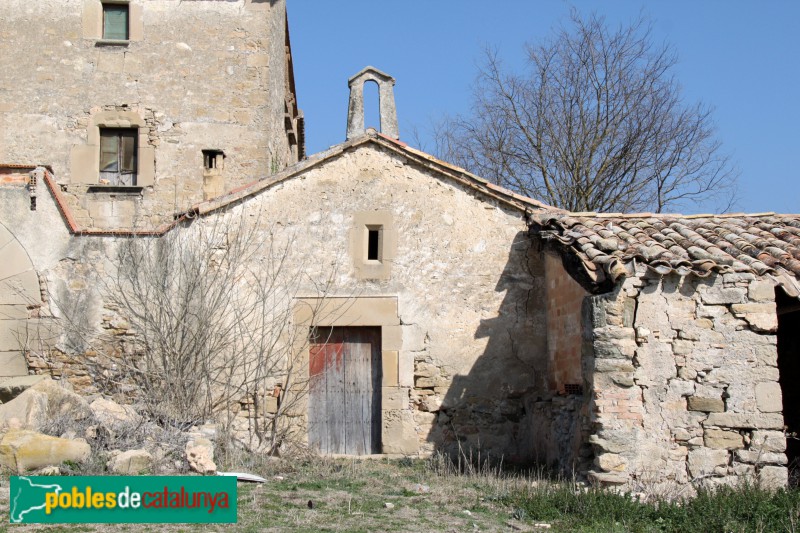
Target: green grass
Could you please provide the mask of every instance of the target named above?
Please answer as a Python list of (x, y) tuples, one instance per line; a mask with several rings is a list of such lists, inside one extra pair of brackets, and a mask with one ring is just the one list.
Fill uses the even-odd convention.
[(520, 490), (500, 500), (514, 509), (516, 513), (545, 522), (552, 522), (565, 530), (578, 531), (683, 532), (701, 531), (706, 532), (796, 531), (800, 529), (800, 491), (794, 490), (769, 493), (750, 486), (735, 488), (724, 487), (714, 492), (700, 491), (694, 499), (684, 501), (639, 503), (628, 496), (608, 491), (594, 490), (578, 493), (563, 485), (539, 490)]
[[(234, 525), (204, 526), (203, 531), (320, 531), (341, 532), (402, 531), (536, 531), (535, 523), (551, 524), (549, 531), (618, 532), (717, 532), (800, 531), (800, 490), (770, 493), (746, 486), (735, 489), (723, 488), (714, 493), (700, 492), (695, 499), (679, 502), (657, 501), (641, 503), (628, 496), (610, 491), (581, 489), (573, 483), (552, 482), (535, 473), (505, 472), (499, 469), (473, 468), (463, 473), (441, 461), (316, 459), (303, 461), (261, 461), (254, 459), (246, 470), (267, 477), (266, 484), (240, 484), (238, 495), (238, 523)], [(54, 528), (8, 525), (8, 478), (0, 478), (0, 531), (58, 531), (69, 532), (152, 531), (154, 526), (141, 525), (65, 525)], [(190, 525), (159, 525), (157, 529), (164, 532), (197, 531), (198, 527)], [(430, 490), (420, 492), (417, 484), (426, 485)]]

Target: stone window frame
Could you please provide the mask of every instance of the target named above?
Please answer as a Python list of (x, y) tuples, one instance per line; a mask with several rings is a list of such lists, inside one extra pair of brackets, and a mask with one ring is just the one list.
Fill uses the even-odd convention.
[(70, 160), (70, 170), (71, 182), (75, 184), (84, 184), (99, 188), (105, 187), (100, 182), (100, 130), (115, 128), (125, 129), (134, 128), (138, 130), (137, 149), (137, 172), (135, 189), (154, 185), (155, 174), (155, 149), (149, 142), (149, 135), (145, 120), (138, 113), (131, 111), (103, 111), (92, 116), (88, 128), (86, 145), (73, 145)]
[[(138, 128), (111, 128), (99, 127), (101, 152), (100, 156), (101, 162), (99, 181), (102, 186), (106, 180), (106, 184), (117, 186), (137, 186), (138, 162)], [(106, 143), (106, 154), (113, 154), (117, 166), (115, 170), (107, 170), (102, 167), (104, 142)], [(133, 168), (124, 168), (126, 154), (131, 154), (131, 164)], [(132, 146), (126, 144), (123, 140), (127, 137), (131, 138)], [(108, 150), (108, 141), (113, 140), (113, 151)]]
[[(84, 0), (83, 6), (82, 27), (83, 39), (94, 40), (96, 45), (126, 46), (132, 42), (141, 41), (143, 37), (143, 12), (141, 0)], [(128, 5), (128, 40), (120, 40), (104, 39), (103, 35), (104, 11), (103, 6), (113, 4)]]
[[(356, 278), (360, 280), (388, 280), (391, 276), (391, 268), (397, 249), (397, 233), (394, 223), (393, 215), (389, 211), (382, 210), (378, 211), (367, 211), (353, 213), (353, 224), (350, 234), (350, 252), (353, 262)], [(379, 247), (377, 255), (378, 259), (369, 259), (369, 232), (379, 230)]]

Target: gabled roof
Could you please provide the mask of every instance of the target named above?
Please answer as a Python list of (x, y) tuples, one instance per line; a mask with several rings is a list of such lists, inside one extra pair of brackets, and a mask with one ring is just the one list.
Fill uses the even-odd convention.
[[(94, 229), (81, 227), (76, 221), (56, 182), (49, 167), (45, 167), (44, 180), (71, 234), (87, 236), (162, 236), (184, 222), (225, 208), (246, 200), (276, 185), (292, 179), (311, 169), (322, 165), (348, 151), (371, 145), (398, 154), (440, 176), (454, 181), (476, 192), (480, 196), (495, 200), (526, 215), (535, 210), (563, 211), (493, 184), (459, 167), (447, 163), (421, 151), (412, 148), (400, 141), (383, 135), (369, 129), (365, 134), (337, 145), (286, 168), (282, 171), (237, 188), (221, 196), (196, 204), (190, 208), (174, 215), (173, 221), (156, 228), (138, 229)], [(36, 165), (3, 165), (9, 167), (32, 170)]]
[(523, 213), (533, 210), (541, 210), (545, 209), (557, 212), (562, 212), (553, 207), (533, 199), (518, 194), (489, 182), (463, 169), (440, 160), (424, 152), (415, 149), (402, 142), (383, 135), (373, 130), (368, 130), (365, 134), (318, 153), (305, 160), (291, 166), (278, 173), (233, 190), (226, 194), (196, 205), (191, 209), (193, 213), (202, 215), (217, 210), (255, 195), (277, 184), (291, 179), (313, 168), (320, 166), (346, 152), (365, 146), (377, 146), (400, 155), (438, 175), (451, 179), (487, 197), (519, 210)]
[(743, 272), (773, 278), (791, 296), (800, 297), (800, 215), (782, 215), (773, 213), (717, 215), (614, 214), (542, 212), (531, 214), (531, 234), (556, 242), (579, 259), (583, 272), (578, 274), (599, 289), (626, 276), (633, 265), (642, 264), (660, 274), (676, 273), (680, 275), (694, 274), (703, 277), (713, 273)]

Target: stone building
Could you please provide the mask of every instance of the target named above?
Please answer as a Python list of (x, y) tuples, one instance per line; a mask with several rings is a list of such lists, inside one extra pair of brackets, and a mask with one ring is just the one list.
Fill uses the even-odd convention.
[(102, 229), (158, 226), (171, 220), (172, 213), (250, 182), (267, 172), (280, 170), (303, 157), (303, 119), (296, 102), (285, 2), (273, 0), (204, 1), (146, 0), (8, 0), (0, 3), (1, 69), (4, 74), (0, 87), (0, 162), (43, 162), (51, 167), (75, 219), (82, 227)]
[[(294, 99), (284, 2), (61, 1), (68, 9), (50, 10), (13, 1), (0, 6), (3, 42), (34, 43), (31, 36), (43, 34), (44, 44), (33, 56), (41, 65), (25, 69), (0, 54), (14, 81), (0, 85), (1, 138), (0, 242), (5, 258), (0, 271), (0, 358), (3, 374), (50, 373), (85, 391), (103, 391), (118, 364), (135, 355), (137, 332), (123, 310), (110, 305), (102, 280), (120, 271), (119, 249), (137, 238), (166, 243), (174, 235), (195, 236), (235, 221), (250, 220), (265, 243), (278, 243), (287, 251), (281, 267), (298, 281), (281, 305), (299, 342), (286, 354), (302, 378), (238, 408), (237, 421), (253, 418), (252, 405), (265, 404), (268, 417), (293, 395), (300, 399), (287, 414), (304, 442), (323, 453), (424, 455), (435, 451), (524, 463), (539, 462), (607, 484), (667, 488), (732, 482), (747, 475), (772, 485), (787, 484), (787, 463), (798, 456), (783, 434), (800, 426), (793, 383), (797, 375), (800, 268), (800, 216), (770, 214), (702, 216), (569, 213), (510, 192), (400, 142), (390, 76), (370, 67), (351, 78), (347, 141), (318, 154), (303, 158), (302, 121)], [(102, 140), (135, 129), (138, 162), (136, 185), (104, 177)], [(381, 132), (364, 128), (362, 88), (366, 82), (379, 84)], [(102, 17), (128, 16), (128, 39), (104, 39), (97, 28)], [(76, 327), (95, 339), (110, 339), (109, 359), (100, 364), (96, 346), (74, 338)], [(65, 18), (43, 30), (33, 20), (53, 10)], [(247, 272), (268, 271), (264, 253), (248, 257)], [(150, 153), (155, 163), (151, 178), (140, 179)], [(169, 73), (152, 67), (166, 58), (172, 61)], [(66, 71), (50, 80), (47, 66)], [(188, 29), (208, 23), (211, 34)], [(180, 77), (180, 98), (170, 92)], [(223, 84), (214, 73), (229, 72)]]

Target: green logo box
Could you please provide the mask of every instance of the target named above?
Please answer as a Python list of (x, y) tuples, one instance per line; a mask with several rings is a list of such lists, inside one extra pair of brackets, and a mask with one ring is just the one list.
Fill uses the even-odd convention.
[(237, 519), (237, 481), (235, 477), (226, 476), (12, 476), (10, 480), (9, 515), (11, 523), (235, 523)]

